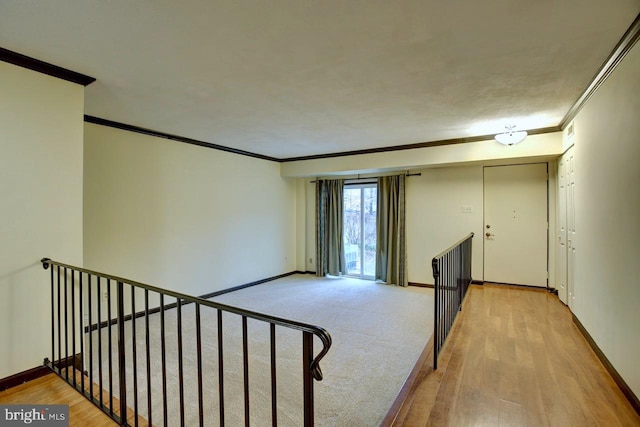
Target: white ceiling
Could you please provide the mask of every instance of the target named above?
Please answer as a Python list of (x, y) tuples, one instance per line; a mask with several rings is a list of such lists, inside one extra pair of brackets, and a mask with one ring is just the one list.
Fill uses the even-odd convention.
[(274, 157), (283, 158), (400, 145), (496, 133), (511, 122), (526, 130), (558, 125), (640, 11), (640, 0), (469, 0), (373, 1), (246, 0), (226, 1), (194, 0), (83, 1), (59, 0), (46, 1), (2, 0), (0, 7), (0, 46), (98, 79), (86, 89), (85, 114)]

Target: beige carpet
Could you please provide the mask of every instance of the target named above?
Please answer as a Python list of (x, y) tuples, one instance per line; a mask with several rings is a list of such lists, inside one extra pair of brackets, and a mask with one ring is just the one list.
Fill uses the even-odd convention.
[[(321, 363), (325, 380), (315, 383), (315, 424), (322, 426), (376, 426), (381, 422), (432, 333), (433, 321), (433, 289), (403, 288), (348, 278), (318, 278), (308, 275), (294, 275), (275, 281), (220, 296), (215, 301), (324, 327), (333, 337), (333, 346)], [(301, 333), (277, 327), (278, 423), (283, 426), (302, 426)], [(249, 319), (249, 327), (251, 426), (271, 425), (269, 326)], [(241, 318), (235, 315), (225, 314), (223, 318), (224, 334), (225, 425), (244, 426)], [(203, 307), (202, 312), (204, 407), (205, 425), (218, 425), (217, 330), (216, 311)], [(185, 426), (198, 425), (198, 414), (195, 339), (195, 310), (193, 305), (183, 307), (183, 348), (185, 411)], [(176, 320), (176, 309), (166, 311), (167, 353), (168, 426), (180, 425)], [(159, 313), (150, 317), (151, 331), (152, 399), (153, 425), (163, 425), (162, 382), (160, 356), (160, 328)], [(137, 319), (136, 324), (137, 332), (139, 413), (146, 417), (147, 412), (144, 334), (144, 319)], [(127, 354), (127, 384), (128, 406), (133, 407), (132, 355), (130, 350)], [(97, 338), (94, 332), (94, 381), (97, 382)], [(131, 343), (131, 322), (126, 322), (127, 342)], [(108, 357), (106, 347), (102, 356), (105, 375)], [(113, 368), (117, 373), (117, 358), (113, 352)], [(322, 346), (317, 339), (314, 344), (316, 354)], [(113, 380), (114, 394), (118, 390), (116, 376)], [(101, 333), (106, 344), (106, 329)], [(115, 345), (116, 327), (112, 331)], [(109, 389), (104, 377), (104, 388)]]

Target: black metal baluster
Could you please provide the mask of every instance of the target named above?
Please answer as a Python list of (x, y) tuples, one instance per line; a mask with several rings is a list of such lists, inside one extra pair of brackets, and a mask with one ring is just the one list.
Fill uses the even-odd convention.
[(109, 409), (110, 415), (113, 415), (113, 369), (112, 352), (113, 348), (112, 337), (112, 307), (111, 300), (111, 280), (107, 278), (107, 317), (108, 339), (108, 372), (109, 376), (108, 380), (109, 386)]
[(100, 406), (102, 410), (104, 408), (103, 397), (103, 393), (104, 389), (103, 384), (102, 345), (102, 325), (101, 316), (102, 294), (100, 276), (96, 276), (97, 286), (97, 317), (98, 315), (97, 324), (98, 348), (98, 358), (99, 380), (99, 396)]
[(160, 310), (161, 332), (161, 352), (162, 374), (163, 407), (163, 416), (164, 426), (168, 426), (168, 415), (167, 392), (166, 362), (166, 353), (165, 330), (165, 315), (164, 298), (164, 294), (160, 293)]
[[(119, 387), (120, 421), (123, 426), (127, 425), (126, 383), (126, 361), (125, 346), (124, 291), (123, 282), (117, 280), (116, 298), (117, 296), (117, 307), (118, 339), (117, 343), (118, 353), (118, 369)], [(111, 393), (111, 397), (113, 397), (113, 393)]]
[(439, 267), (439, 262), (435, 257), (432, 261), (432, 266), (434, 281), (434, 335), (433, 339), (434, 347), (434, 357), (433, 366), (435, 371), (437, 368), (437, 362), (439, 347), (439, 322), (438, 322), (440, 302), (439, 297), (439, 284), (440, 280)]
[(456, 285), (455, 288), (455, 292), (454, 296), (456, 300), (456, 304), (454, 308), (455, 313), (452, 315), (453, 319), (457, 315), (457, 311), (459, 311), (460, 307), (461, 297), (460, 299), (462, 285), (461, 287), (460, 264), (460, 246), (457, 246), (454, 250), (454, 266), (455, 270), (453, 279)]
[(138, 425), (138, 392), (137, 369), (137, 350), (136, 327), (136, 316), (135, 293), (135, 287), (130, 284), (131, 294), (131, 317), (132, 347), (133, 380), (134, 400), (134, 423), (135, 427), (139, 426)]
[(469, 264), (470, 266), (469, 259), (469, 244), (470, 240), (469, 240), (465, 243), (464, 250), (464, 259), (463, 263), (464, 269), (464, 277), (465, 287), (463, 295), (463, 300), (468, 290), (470, 279)]
[(89, 392), (92, 397), (94, 396), (93, 393), (93, 341), (92, 318), (92, 309), (93, 301), (92, 303), (91, 280), (91, 274), (88, 274), (87, 280), (88, 284), (87, 288), (88, 308), (88, 327), (89, 349)]
[(442, 302), (443, 302), (442, 306), (443, 310), (442, 317), (442, 323), (440, 337), (441, 337), (440, 348), (441, 350), (443, 345), (446, 334), (446, 330), (448, 307), (447, 289), (448, 283), (448, 263), (445, 255), (443, 258), (443, 267), (441, 285)]
[(447, 258), (448, 269), (447, 278), (447, 296), (448, 300), (447, 311), (447, 322), (445, 332), (445, 336), (448, 335), (451, 325), (451, 321), (452, 313), (458, 309), (454, 307), (455, 303), (454, 298), (454, 292), (453, 269), (454, 265), (451, 253), (447, 253)]
[(182, 334), (182, 300), (179, 298), (177, 298), (177, 333), (178, 355), (178, 371), (179, 391), (180, 413), (180, 423), (181, 427), (185, 426), (184, 425), (184, 398), (183, 357)]
[(145, 338), (146, 350), (146, 365), (147, 387), (147, 399), (148, 421), (148, 426), (153, 426), (152, 419), (152, 403), (151, 380), (151, 372), (150, 349), (150, 341), (149, 318), (149, 293), (148, 289), (145, 289), (145, 328), (146, 334)]
[(442, 306), (441, 328), (440, 333), (440, 350), (443, 344), (446, 331), (446, 319), (448, 308), (447, 304), (448, 302), (447, 296), (448, 274), (448, 265), (446, 257), (443, 257), (442, 266), (443, 267), (442, 272), (441, 286)]
[(445, 254), (444, 264), (443, 268), (444, 272), (442, 283), (444, 305), (443, 306), (444, 310), (443, 317), (443, 325), (441, 337), (441, 350), (444, 345), (444, 343), (446, 336), (446, 330), (448, 323), (449, 301), (448, 287), (449, 287), (449, 261), (447, 256)]
[[(445, 332), (445, 336), (447, 335), (451, 327), (451, 319), (454, 308), (453, 291), (454, 283), (452, 279), (453, 273), (453, 262), (451, 253), (448, 253), (447, 256), (448, 273), (447, 274), (447, 297), (448, 301), (447, 308), (447, 322)], [(457, 308), (454, 309), (457, 310)]]
[(468, 275), (467, 274), (469, 284), (471, 283), (472, 279), (472, 262), (473, 258), (472, 254), (473, 246), (473, 239), (471, 238), (469, 239), (468, 248), (468, 260), (466, 264), (467, 265)]
[(444, 341), (444, 337), (446, 324), (447, 302), (446, 293), (447, 281), (448, 269), (448, 265), (446, 261), (446, 257), (443, 257), (442, 264), (441, 290), (442, 302), (441, 324), (440, 329), (440, 338), (439, 349), (441, 349)]
[(467, 260), (467, 244), (465, 241), (465, 243), (461, 249), (461, 269), (463, 288), (462, 296), (462, 300), (463, 300), (467, 290), (467, 270), (466, 266)]
[(276, 326), (274, 323), (270, 323), (270, 351), (271, 373), (271, 387), (272, 403), (272, 426), (277, 426), (277, 394), (276, 371)]
[(58, 312), (57, 310), (58, 318), (58, 364), (57, 369), (58, 367), (58, 372), (62, 377), (62, 371), (61, 369), (62, 365), (61, 348), (62, 350), (61, 333), (61, 329), (62, 325), (61, 318), (61, 301), (60, 266), (58, 266), (57, 271), (57, 291)]
[(54, 267), (55, 266), (51, 265), (50, 275), (51, 277), (51, 358), (50, 362), (52, 367), (54, 367), (55, 355), (55, 300), (54, 271)]
[(452, 319), (451, 328), (453, 324), (453, 320), (457, 314), (459, 310), (459, 288), (460, 286), (459, 273), (458, 269), (459, 265), (458, 250), (459, 246), (458, 246), (452, 250), (452, 275), (451, 279), (454, 284), (452, 296), (454, 300), (454, 304), (452, 307)]
[(248, 348), (247, 325), (247, 320), (246, 316), (242, 316), (242, 325), (243, 347), (243, 374), (244, 380), (244, 402), (245, 422), (245, 426), (249, 427), (250, 423), (250, 416), (249, 393), (249, 385)]
[(443, 334), (443, 326), (445, 323), (444, 319), (446, 312), (446, 302), (445, 295), (446, 279), (445, 281), (446, 273), (446, 266), (445, 261), (443, 256), (440, 262), (441, 269), (440, 284), (439, 294), (440, 296), (440, 308), (439, 329), (439, 333), (438, 350), (439, 352), (442, 346)]
[(462, 308), (462, 303), (464, 292), (464, 286), (465, 288), (464, 279), (464, 272), (463, 265), (464, 259), (463, 252), (464, 244), (457, 248), (459, 262), (457, 266), (458, 270), (457, 281), (459, 285), (459, 292), (458, 296), (459, 300), (459, 312)]
[(444, 319), (446, 311), (446, 301), (444, 291), (445, 291), (446, 283), (445, 279), (446, 275), (446, 268), (445, 261), (443, 258), (440, 263), (441, 268), (440, 285), (439, 293), (440, 297), (440, 307), (439, 330), (439, 335), (438, 350), (440, 351), (442, 345), (443, 335), (443, 331)]
[(218, 333), (217, 337), (218, 341), (218, 374), (219, 396), (219, 403), (220, 425), (223, 426), (225, 425), (224, 394), (224, 378), (223, 355), (223, 335), (222, 312), (220, 309), (217, 309), (217, 319)]
[(447, 255), (447, 280), (447, 292), (448, 304), (447, 319), (447, 323), (445, 333), (446, 334), (450, 327), (450, 322), (451, 312), (454, 306), (455, 302), (453, 299), (453, 295), (454, 281), (452, 280), (453, 272), (453, 264), (452, 255), (450, 251)]
[(313, 336), (310, 332), (304, 331), (303, 334), (303, 377), (304, 411), (304, 426), (314, 426), (314, 401), (313, 378), (311, 372), (311, 365), (313, 361)]
[(445, 284), (444, 276), (446, 273), (445, 268), (444, 259), (440, 259), (438, 264), (440, 273), (438, 294), (439, 296), (439, 306), (438, 329), (438, 355), (440, 351), (442, 346), (443, 336), (442, 331), (443, 331), (445, 308), (444, 288)]
[[(447, 336), (447, 332), (449, 328), (449, 324), (451, 307), (450, 288), (451, 290), (451, 266), (449, 254), (445, 255), (446, 263), (445, 286), (445, 297), (446, 301), (445, 308), (445, 321), (443, 335), (445, 337)], [(443, 340), (443, 347), (444, 345), (444, 338)]]
[[(75, 334), (75, 274), (74, 270), (70, 270), (71, 272), (71, 320), (72, 342), (72, 369), (73, 384), (76, 388), (76, 371), (75, 367), (76, 363)], [(67, 365), (67, 372), (69, 368)]]
[(438, 279), (439, 284), (437, 293), (438, 299), (438, 306), (437, 304), (438, 310), (437, 327), (437, 331), (438, 341), (437, 339), (438, 354), (440, 350), (441, 332), (442, 324), (443, 306), (444, 300), (442, 292), (443, 277), (442, 279), (443, 270), (442, 260), (441, 257), (438, 261), (438, 268), (440, 268), (440, 276)]
[(204, 425), (203, 391), (202, 366), (202, 357), (201, 334), (201, 315), (200, 313), (201, 307), (199, 303), (195, 303), (196, 325), (196, 355), (197, 357), (198, 395), (199, 426), (203, 427)]
[(85, 388), (84, 371), (85, 373), (84, 355), (85, 357), (84, 344), (84, 312), (83, 307), (84, 303), (83, 296), (83, 273), (79, 272), (79, 306), (80, 311), (79, 315), (80, 319), (80, 354), (81, 374), (81, 378), (82, 382), (81, 387), (82, 392), (84, 395)]
[(69, 371), (68, 370), (69, 359), (68, 350), (68, 272), (66, 266), (64, 269), (64, 317), (65, 339), (64, 343), (65, 351), (65, 363), (64, 361), (65, 369), (65, 380), (69, 383), (68, 375)]
[(442, 348), (442, 344), (444, 340), (444, 329), (446, 313), (446, 276), (447, 272), (446, 265), (446, 260), (443, 258), (441, 262), (440, 292), (441, 302), (440, 311), (440, 320), (439, 343), (439, 353)]
[(448, 281), (447, 283), (448, 271), (448, 264), (446, 261), (446, 255), (442, 261), (441, 291), (442, 301), (442, 310), (440, 332), (440, 351), (442, 348), (446, 332), (446, 318), (448, 309), (447, 304), (447, 289)]
[[(456, 312), (459, 311), (461, 298), (460, 300), (461, 290), (462, 286), (461, 285), (461, 280), (460, 271), (461, 273), (460, 264), (460, 245), (454, 249), (454, 263), (455, 271), (453, 280), (454, 280), (456, 284), (455, 291), (456, 304), (455, 309)], [(454, 316), (457, 316), (457, 312)]]

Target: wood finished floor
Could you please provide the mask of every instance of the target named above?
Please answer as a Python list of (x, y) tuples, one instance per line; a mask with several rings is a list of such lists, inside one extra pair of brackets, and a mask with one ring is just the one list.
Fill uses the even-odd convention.
[(51, 373), (47, 375), (4, 391), (0, 392), (0, 404), (62, 404), (69, 405), (69, 426), (111, 427), (117, 424), (76, 390), (55, 374)]
[[(64, 380), (53, 373), (23, 384), (0, 393), (0, 404), (70, 404), (70, 426), (88, 426), (109, 426), (117, 424), (93, 404), (84, 397)], [(75, 373), (78, 386), (84, 381), (84, 388), (88, 391), (91, 384), (87, 376), (82, 376), (81, 372), (72, 368), (61, 370), (61, 376), (68, 375), (69, 381), (73, 382), (73, 377)], [(129, 425), (136, 425), (140, 427), (145, 427), (149, 424), (144, 417), (139, 416), (137, 425), (135, 421), (135, 411), (128, 405), (127, 410), (127, 420)], [(106, 390), (100, 390), (98, 384), (93, 385), (93, 395), (96, 399), (100, 399), (100, 393), (105, 407), (108, 408), (110, 403), (110, 396)], [(113, 396), (113, 412), (116, 416), (120, 416), (119, 400)]]
[(388, 426), (626, 426), (640, 426), (640, 419), (573, 323), (571, 313), (555, 296), (543, 291), (497, 285), (485, 284), (485, 286), (472, 286), (439, 360), (439, 370), (432, 370), (432, 350), (427, 348), (411, 376), (416, 380), (404, 392), (404, 401), (397, 401), (393, 412), (388, 415), (383, 425)]

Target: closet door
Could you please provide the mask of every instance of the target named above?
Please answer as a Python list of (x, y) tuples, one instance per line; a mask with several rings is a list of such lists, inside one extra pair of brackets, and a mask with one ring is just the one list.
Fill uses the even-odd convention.
[(558, 232), (556, 242), (556, 286), (559, 298), (564, 304), (568, 304), (567, 269), (567, 184), (568, 178), (567, 169), (567, 160), (563, 155), (558, 162), (558, 193), (557, 207), (558, 211), (557, 224), (557, 228)]
[(573, 305), (575, 301), (574, 284), (575, 261), (576, 253), (576, 238), (575, 215), (575, 152), (573, 146), (564, 154), (567, 164), (567, 264), (567, 287), (568, 303), (569, 307), (573, 309)]

